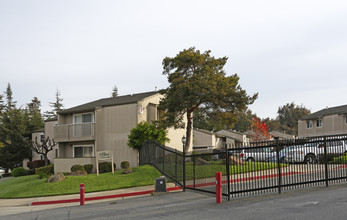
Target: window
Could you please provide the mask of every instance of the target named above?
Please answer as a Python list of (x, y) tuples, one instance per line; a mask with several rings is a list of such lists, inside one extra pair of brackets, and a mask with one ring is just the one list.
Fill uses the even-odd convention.
[(312, 128), (313, 124), (312, 126), (312, 120), (308, 120), (310, 121), (307, 121), (307, 128)]
[(54, 149), (54, 157), (57, 158), (58, 156), (58, 149)]
[(94, 122), (94, 118), (92, 113), (86, 113), (84, 114), (80, 114), (74, 115), (73, 120), (74, 118), (74, 124), (90, 123)]
[(345, 118), (345, 122), (347, 125), (347, 115)]
[(316, 122), (316, 126), (317, 128), (322, 127), (322, 120), (320, 119), (319, 118)]
[(94, 156), (94, 146), (90, 145), (84, 145), (80, 146), (74, 146), (73, 149), (73, 157), (76, 158), (95, 157)]

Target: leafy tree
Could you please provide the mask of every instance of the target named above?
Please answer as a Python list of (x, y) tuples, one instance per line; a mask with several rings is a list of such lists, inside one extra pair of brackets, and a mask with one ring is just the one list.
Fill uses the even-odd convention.
[(62, 111), (64, 106), (62, 103), (63, 99), (61, 98), (61, 94), (59, 90), (56, 90), (56, 95), (55, 93), (56, 101), (54, 102), (50, 102), (49, 105), (53, 108), (52, 111), (46, 111), (44, 115), (45, 119), (49, 119), (57, 117), (56, 116), (57, 112)]
[(146, 122), (140, 122), (135, 128), (131, 129), (130, 134), (128, 137), (128, 146), (136, 150), (140, 150), (140, 147), (141, 149), (143, 143), (148, 140), (154, 140), (158, 142), (159, 143), (163, 144), (168, 141), (167, 134), (166, 130), (159, 128), (153, 123), (154, 124), (149, 124)]
[(290, 134), (297, 135), (298, 133), (298, 120), (302, 118), (302, 117), (310, 114), (310, 110), (306, 108), (302, 105), (297, 105), (293, 102), (292, 102), (278, 108), (278, 113), (277, 120), (279, 120), (280, 125), (283, 131)]
[(35, 139), (35, 141), (32, 141), (32, 144), (31, 149), (35, 151), (36, 153), (44, 156), (45, 164), (46, 167), (48, 164), (48, 156), (47, 156), (50, 151), (52, 151), (57, 144), (54, 140), (55, 139), (51, 139), (48, 137), (40, 141), (37, 140), (37, 136)]
[(112, 90), (112, 97), (117, 97), (118, 95), (118, 90), (117, 86), (114, 86)]
[(223, 68), (227, 61), (227, 57), (215, 58), (210, 55), (210, 50), (203, 53), (193, 47), (182, 51), (173, 58), (167, 57), (163, 59), (163, 74), (167, 76), (170, 84), (168, 88), (160, 92), (165, 96), (160, 102), (159, 109), (165, 110), (163, 120), (160, 121), (162, 126), (166, 128), (168, 127), (181, 128), (185, 127), (184, 117), (186, 117), (187, 126), (186, 133), (186, 141), (185, 150), (189, 149), (191, 138), (193, 118), (193, 112), (199, 109), (199, 113), (205, 117), (212, 118), (219, 121), (224, 121), (227, 126), (231, 127), (236, 121), (237, 113), (243, 110), (257, 98), (257, 93), (252, 96), (248, 96), (244, 90), (238, 84), (239, 78), (237, 74), (227, 76)]
[(256, 116), (252, 119), (251, 124), (251, 130), (252, 132), (251, 137), (252, 141), (258, 141), (267, 140), (271, 138), (271, 135), (267, 132), (269, 132), (269, 128), (268, 125), (257, 117)]

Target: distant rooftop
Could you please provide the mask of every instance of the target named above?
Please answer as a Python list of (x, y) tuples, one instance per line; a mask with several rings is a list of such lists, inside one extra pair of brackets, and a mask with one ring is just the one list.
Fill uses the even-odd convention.
[(325, 116), (332, 115), (343, 115), (347, 114), (347, 105), (343, 105), (343, 106), (332, 107), (330, 108), (326, 108), (311, 114), (302, 118), (302, 120), (309, 120), (321, 118)]
[(122, 96), (113, 97), (107, 98), (102, 99), (91, 102), (74, 107), (58, 112), (58, 114), (66, 114), (79, 113), (91, 111), (94, 111), (96, 107), (100, 106), (103, 107), (108, 106), (121, 105), (135, 103), (145, 98), (153, 95), (158, 93), (160, 92), (154, 91), (151, 92), (141, 93)]

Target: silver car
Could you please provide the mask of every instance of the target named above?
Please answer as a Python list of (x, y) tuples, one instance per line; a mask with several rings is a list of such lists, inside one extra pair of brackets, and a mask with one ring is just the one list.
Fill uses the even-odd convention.
[(268, 161), (268, 159), (273, 157), (275, 153), (274, 151), (269, 148), (263, 148), (251, 147), (241, 151), (240, 157), (244, 160), (250, 162), (263, 162)]

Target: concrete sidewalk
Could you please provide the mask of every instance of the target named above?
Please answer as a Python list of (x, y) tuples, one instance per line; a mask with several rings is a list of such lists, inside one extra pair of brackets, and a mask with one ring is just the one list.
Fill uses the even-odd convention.
[[(72, 206), (78, 206), (81, 204), (79, 202), (80, 194), (73, 194), (69, 195), (50, 196), (44, 197), (25, 198), (15, 199), (0, 199), (0, 216), (2, 216), (19, 213), (36, 211), (41, 210)], [(124, 195), (145, 196), (150, 195), (149, 191), (153, 191), (155, 189), (153, 184), (148, 186), (137, 187), (115, 190), (98, 192), (86, 193), (85, 196), (86, 200), (85, 204), (91, 204), (95, 203), (102, 202), (117, 200), (121, 200), (129, 196), (121, 196)], [(34, 203), (47, 202), (49, 203), (50, 201), (56, 204), (40, 205), (31, 205)], [(175, 188), (175, 185), (172, 183), (167, 183), (167, 188)], [(76, 202), (67, 202), (59, 203), (64, 200), (79, 200)], [(98, 198), (88, 202), (88, 198)], [(116, 197), (107, 199), (110, 196), (114, 196)], [(103, 199), (104, 196), (106, 199)]]

